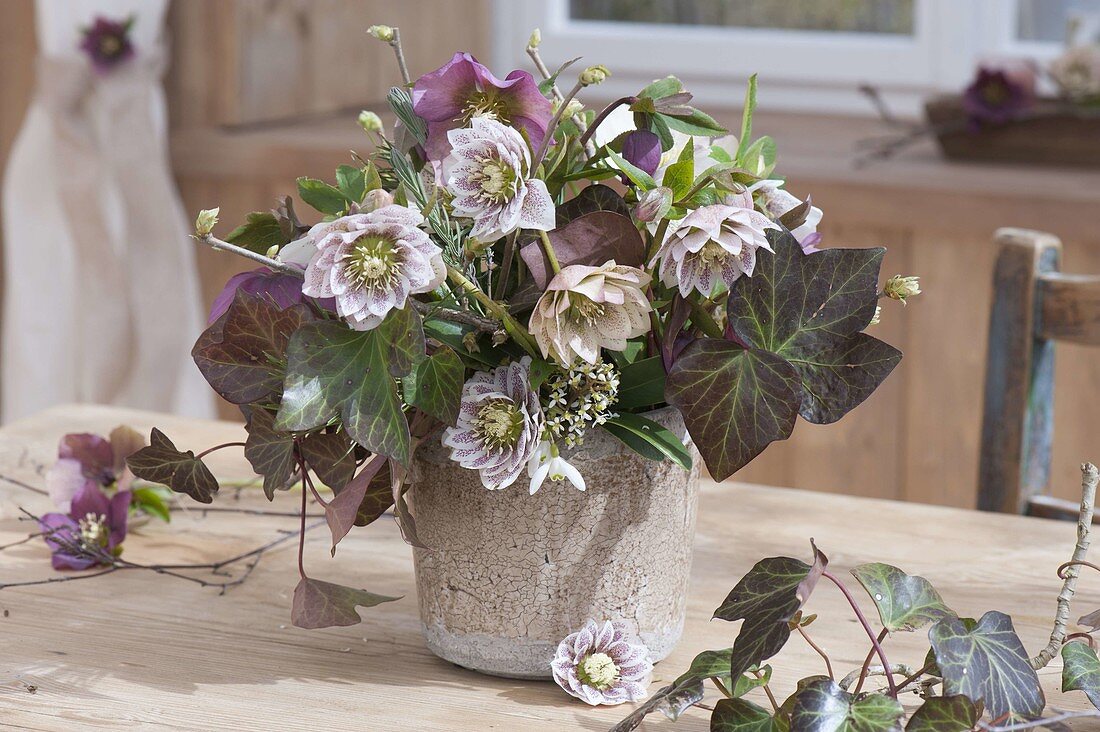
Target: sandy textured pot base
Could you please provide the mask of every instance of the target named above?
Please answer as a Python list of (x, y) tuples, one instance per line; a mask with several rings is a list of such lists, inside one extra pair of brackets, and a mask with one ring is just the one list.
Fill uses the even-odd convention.
[[(582, 494), (567, 483), (546, 483), (536, 495), (529, 496), (525, 477), (502, 491), (485, 490), (476, 473), (453, 464), (435, 440), (421, 448), (410, 494), (419, 537), (430, 549), (414, 550), (421, 622), (431, 652), (457, 665), (494, 675), (528, 679), (550, 677), (549, 663), (559, 641), (590, 618), (598, 621), (623, 619), (635, 626), (656, 662), (671, 653), (682, 632), (693, 542), (700, 460), (689, 473), (669, 462), (658, 463), (641, 457), (601, 430), (590, 430), (583, 446), (564, 455), (586, 478), (588, 490)], [(647, 415), (683, 436), (683, 423), (673, 409)]]

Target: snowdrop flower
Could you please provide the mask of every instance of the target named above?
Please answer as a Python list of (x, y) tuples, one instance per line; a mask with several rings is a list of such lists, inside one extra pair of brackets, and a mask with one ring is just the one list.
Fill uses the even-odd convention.
[(556, 483), (566, 479), (576, 488), (581, 491), (585, 491), (586, 487), (583, 477), (577, 469), (560, 456), (558, 448), (552, 443), (548, 441), (542, 441), (528, 462), (528, 474), (531, 480), (529, 490), (532, 495), (537, 492), (547, 478)]
[(676, 286), (685, 298), (694, 289), (704, 296), (710, 296), (720, 280), (728, 288), (743, 275), (751, 275), (755, 267), (756, 251), (761, 248), (771, 251), (765, 230), (778, 228), (767, 216), (755, 210), (750, 193), (744, 192), (731, 198), (729, 204), (716, 204), (701, 207), (689, 213), (665, 239), (655, 257), (653, 264), (659, 264), (659, 274), (665, 284), (671, 287)]
[(442, 250), (419, 228), (424, 218), (416, 211), (397, 205), (388, 205), (371, 212), (350, 215), (314, 227), (307, 237), (313, 241), (316, 249), (306, 268), (302, 290), (308, 296), (319, 298), (335, 298), (337, 312), (355, 330), (369, 330), (377, 327), (391, 310), (404, 308), (410, 295), (432, 291), (446, 279), (446, 267), (442, 258)]
[(451, 448), (450, 458), (466, 469), (478, 470), (483, 485), (490, 490), (502, 489), (514, 483), (537, 448), (544, 424), (543, 415), (537, 392), (531, 388), (529, 378), (530, 357), (525, 357), (520, 361), (499, 367), (489, 372), (476, 372), (464, 385), (457, 424), (443, 432), (442, 445)]
[(454, 196), (452, 204), (454, 216), (472, 218), (474, 223), (470, 236), (482, 241), (493, 241), (519, 228), (548, 231), (555, 227), (555, 207), (544, 182), (530, 176), (531, 157), (527, 144), (516, 130), (488, 117), (475, 117), (468, 128), (449, 130), (447, 135), (453, 150), (443, 162), (442, 177), (445, 188)]
[(551, 665), (554, 680), (568, 693), (591, 705), (613, 705), (641, 700), (647, 696), (646, 688), (653, 666), (646, 647), (638, 641), (623, 621), (608, 621), (601, 625), (590, 619), (581, 629), (567, 636), (559, 645)]

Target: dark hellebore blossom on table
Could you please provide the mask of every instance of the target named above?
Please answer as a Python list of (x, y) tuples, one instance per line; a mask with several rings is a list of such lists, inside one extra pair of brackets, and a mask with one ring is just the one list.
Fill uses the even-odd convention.
[(449, 62), (437, 70), (424, 75), (417, 80), (412, 90), (413, 110), (429, 124), (426, 150), (430, 159), (439, 160), (446, 156), (451, 146), (446, 135), (449, 130), (468, 126), (475, 117), (489, 117), (523, 131), (535, 150), (544, 139), (552, 114), (550, 101), (542, 94), (530, 73), (514, 69), (503, 81), (468, 53), (456, 53)]
[(132, 16), (122, 20), (112, 20), (98, 15), (92, 25), (84, 29), (79, 48), (86, 53), (96, 71), (100, 73), (106, 73), (121, 63), (134, 57), (135, 49), (130, 37), (130, 32), (136, 19)]
[(109, 564), (111, 558), (121, 553), (121, 545), (126, 535), (131, 492), (123, 489), (110, 498), (95, 482), (87, 481), (76, 493), (71, 502), (69, 513), (49, 513), (41, 517), (39, 524), (45, 541), (52, 553), (52, 564), (55, 569), (83, 570), (102, 564)]
[(68, 510), (71, 502), (80, 490), (89, 486), (108, 487), (124, 490), (128, 488), (133, 477), (126, 465), (125, 458), (145, 445), (144, 437), (129, 427), (121, 426), (113, 430), (108, 438), (88, 433), (66, 434), (59, 443), (58, 460), (48, 471), (45, 479), (47, 491), (54, 505), (63, 510)]
[(1025, 78), (1006, 69), (980, 67), (975, 79), (966, 89), (963, 96), (963, 105), (973, 125), (1007, 123), (1031, 107), (1034, 101), (1034, 88), (1026, 83)]

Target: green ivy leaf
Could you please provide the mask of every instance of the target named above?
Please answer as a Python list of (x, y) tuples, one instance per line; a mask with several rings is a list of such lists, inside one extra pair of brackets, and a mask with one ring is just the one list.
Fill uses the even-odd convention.
[(244, 454), (256, 473), (263, 476), (263, 489), (268, 499), (273, 500), (275, 491), (288, 489), (296, 466), (294, 437), (291, 433), (274, 429), (275, 415), (264, 408), (250, 409), (247, 427), (248, 435), (244, 449)]
[(762, 452), (771, 442), (789, 437), (793, 429), (800, 401), (798, 371), (783, 358), (763, 350), (745, 349), (734, 343), (722, 339), (702, 338), (688, 345), (668, 373), (665, 391), (666, 401), (680, 410), (688, 430), (713, 478), (719, 482), (730, 476)]
[(807, 600), (828, 560), (815, 547), (815, 562), (812, 566), (794, 558), (784, 557), (771, 557), (760, 561), (741, 579), (714, 613), (714, 617), (728, 621), (744, 620), (732, 648), (730, 672), (731, 677), (738, 677), (754, 665), (775, 655), (785, 644), (791, 633), (789, 622)]
[(226, 313), (202, 333), (193, 348), (192, 355), (199, 369), (210, 385), (221, 397), (234, 404), (246, 404), (277, 397), (283, 384), (285, 355), (292, 334), (305, 323), (313, 320), (313, 316), (305, 305), (298, 305), (282, 310), (268, 298), (238, 290)]
[(150, 437), (150, 444), (129, 456), (126, 460), (127, 465), (137, 478), (168, 486), (173, 491), (187, 494), (200, 503), (211, 503), (219, 487), (216, 479), (202, 461), (191, 451), (181, 451), (159, 430), (153, 427)]
[(335, 216), (343, 213), (346, 209), (348, 203), (352, 202), (341, 190), (320, 180), (301, 176), (297, 181), (298, 193), (300, 198), (307, 204), (322, 213)]
[(653, 356), (624, 365), (620, 370), (620, 384), (615, 405), (615, 409), (630, 410), (641, 409), (659, 404), (664, 401), (666, 375), (660, 356)]
[(1081, 642), (1070, 642), (1064, 644), (1061, 649), (1061, 656), (1063, 661), (1062, 684), (1062, 692), (1078, 690), (1084, 692), (1095, 707), (1100, 708), (1100, 661), (1095, 650)]
[(254, 252), (264, 254), (273, 246), (281, 246), (289, 242), (279, 220), (272, 212), (254, 212), (247, 215), (245, 224), (237, 227), (226, 236), (225, 240)]
[(415, 406), (444, 423), (452, 426), (456, 423), (464, 384), (465, 367), (457, 354), (451, 348), (443, 346), (437, 349), (435, 353), (419, 362), (414, 370), (401, 381), (405, 402)]
[(385, 602), (395, 601), (402, 598), (385, 596), (307, 577), (303, 577), (295, 588), (292, 603), (292, 623), (299, 628), (312, 629), (337, 626), (348, 626), (357, 624), (363, 620), (355, 608), (359, 607), (372, 607)]
[(883, 625), (889, 631), (910, 631), (953, 614), (931, 583), (922, 577), (909, 575), (896, 567), (882, 563), (871, 563), (854, 567), (851, 572), (875, 602)]
[(719, 700), (716, 704), (710, 720), (710, 732), (784, 732), (787, 728), (774, 719), (770, 712), (754, 703), (740, 698), (728, 698)]
[(690, 470), (692, 465), (691, 454), (681, 440), (668, 430), (657, 423), (642, 416), (623, 411), (603, 424), (603, 428), (636, 452), (651, 460), (661, 461), (668, 458), (685, 470)]
[(729, 326), (742, 342), (781, 356), (797, 370), (801, 383), (801, 416), (812, 423), (833, 423), (868, 397), (902, 359), (900, 351), (859, 331), (868, 325), (876, 310), (878, 279), (884, 248), (830, 249), (806, 255), (788, 230), (767, 232), (775, 255), (760, 250), (753, 277), (743, 277), (735, 283), (728, 301)]
[(342, 164), (336, 170), (337, 187), (346, 199), (356, 203), (362, 202), (366, 192), (366, 176), (363, 168)]
[(944, 684), (945, 695), (961, 694), (976, 702), (981, 701), (995, 719), (1007, 714), (1013, 717), (1037, 718), (1043, 711), (1045, 699), (1037, 674), (1030, 665), (1027, 653), (1015, 631), (1010, 617), (1001, 612), (991, 611), (983, 615), (971, 629), (959, 618), (949, 617), (937, 621), (929, 631), (929, 637)]
[(857, 698), (843, 689), (832, 679), (822, 677), (803, 684), (792, 698), (790, 728), (798, 730), (836, 730), (840, 732), (900, 732), (904, 709), (897, 700), (881, 694), (870, 694)]
[(371, 452), (377, 452), (403, 463), (408, 462), (410, 434), (393, 377), (407, 375), (424, 351), (424, 338), (419, 317), (411, 307), (391, 312), (379, 326), (369, 331), (356, 331), (337, 321), (322, 321), (306, 324), (293, 335), (287, 350), (288, 364), (283, 396), (276, 421), (276, 428), (296, 431), (316, 429), (339, 417), (350, 437)]
[(981, 707), (962, 695), (930, 697), (912, 714), (906, 726), (906, 732), (967, 732), (973, 729), (981, 715)]

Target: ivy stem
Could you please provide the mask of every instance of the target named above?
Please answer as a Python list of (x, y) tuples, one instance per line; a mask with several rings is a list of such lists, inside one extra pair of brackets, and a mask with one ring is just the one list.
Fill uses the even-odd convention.
[(196, 459), (201, 459), (207, 455), (221, 449), (232, 447), (246, 447), (246, 442), (235, 441), (237, 442), (229, 442), (220, 444), (209, 448), (196, 455)]
[(447, 265), (448, 277), (481, 304), (488, 311), (499, 319), (512, 337), (532, 356), (539, 356), (538, 348), (532, 337), (501, 304), (494, 301), (473, 282), (455, 267)]
[(549, 260), (551, 268), (555, 274), (559, 273), (561, 269), (559, 262), (554, 251), (553, 246), (548, 236), (547, 232), (540, 230), (539, 234), (542, 245)]
[(533, 172), (540, 165), (547, 150), (552, 141), (554, 133), (568, 105), (576, 95), (586, 85), (579, 80), (578, 81), (559, 104), (558, 109), (547, 126), (545, 135), (537, 151), (532, 158), (531, 171)]
[(308, 469), (305, 460), (299, 456), (299, 466), (303, 475), (300, 525), (298, 555), (298, 566), (300, 577), (305, 580), (307, 577), (304, 567), (304, 549), (306, 525), (307, 501), (308, 494), (305, 477)]
[(871, 641), (873, 647), (886, 671), (886, 677), (891, 698), (897, 698), (897, 688), (890, 672), (891, 667), (883, 648), (866, 617), (848, 588), (834, 575), (826, 569), (822, 572), (822, 576), (832, 582), (842, 593), (852, 608), (854, 613)]
[(729, 691), (718, 677), (711, 677), (711, 680), (715, 686), (724, 696), (728, 697), (732, 697), (732, 693)]
[(817, 644), (813, 640), (801, 625), (797, 625), (797, 629), (807, 643), (812, 648), (819, 654), (824, 661), (829, 678), (835, 681), (835, 676), (829, 655)]
[[(857, 695), (859, 694), (867, 677), (868, 669), (875, 653), (875, 649), (873, 646), (869, 651), (861, 668), (857, 684), (853, 693)], [(880, 644), (888, 634), (888, 630), (884, 628), (878, 635), (878, 640)]]
[(304, 277), (304, 272), (300, 269), (255, 252), (219, 239), (210, 234), (201, 235), (195, 234), (192, 238), (216, 250), (223, 250), (264, 265), (280, 273), (293, 275), (299, 277)]
[[(771, 705), (776, 713), (779, 713), (780, 707), (768, 683), (764, 683), (762, 687), (769, 700)], [(759, 680), (763, 678), (763, 674), (757, 670), (751, 670), (751, 673)]]
[(580, 145), (586, 145), (589, 140), (595, 131), (605, 120), (612, 111), (624, 104), (632, 104), (637, 100), (637, 96), (625, 96), (614, 101), (605, 107), (597, 116), (593, 121), (592, 125), (587, 129), (579, 139)]

